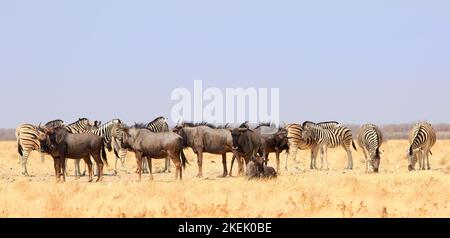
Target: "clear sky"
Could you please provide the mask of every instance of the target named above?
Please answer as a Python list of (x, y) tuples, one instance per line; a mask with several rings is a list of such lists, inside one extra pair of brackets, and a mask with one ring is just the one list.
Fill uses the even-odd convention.
[(177, 87), (193, 88), (193, 79), (203, 80), (204, 87), (276, 87), (280, 88), (281, 121), (298, 122), (305, 120), (338, 120), (345, 123), (395, 123), (428, 120), (435, 122), (450, 122), (450, 0), (360, 1), (264, 1), (260, 0), (194, 1), (111, 1), (27, 1), (0, 1), (0, 104), (2, 109), (0, 127), (12, 127), (25, 122), (37, 123), (59, 118), (69, 123), (81, 116), (104, 121), (118, 117), (127, 122), (148, 121), (159, 115), (170, 116), (171, 108), (176, 102), (170, 100), (170, 92)]

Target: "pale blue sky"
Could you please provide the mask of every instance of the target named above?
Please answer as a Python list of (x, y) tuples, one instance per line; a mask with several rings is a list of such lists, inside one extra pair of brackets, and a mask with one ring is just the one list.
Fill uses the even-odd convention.
[(13, 127), (22, 122), (38, 123), (57, 118), (70, 122), (82, 116), (104, 121), (117, 117), (129, 122), (150, 120), (159, 115), (170, 116), (171, 107), (177, 102), (170, 101), (170, 92), (177, 87), (193, 88), (193, 79), (203, 80), (205, 87), (279, 87), (281, 96), (281, 121), (298, 122), (305, 120), (337, 120), (347, 123), (394, 123), (427, 120), (434, 122), (450, 122), (450, 0), (396, 1), (260, 1), (110, 1), (17, 1), (0, 1), (0, 68), (2, 117), (0, 127)]

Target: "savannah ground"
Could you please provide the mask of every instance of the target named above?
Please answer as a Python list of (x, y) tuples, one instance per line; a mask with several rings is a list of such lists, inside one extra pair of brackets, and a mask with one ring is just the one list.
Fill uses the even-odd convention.
[[(174, 181), (174, 167), (171, 174), (155, 174), (153, 182), (148, 180), (148, 175), (144, 175), (142, 183), (137, 182), (137, 174), (120, 172), (118, 176), (111, 175), (114, 163), (113, 154), (108, 154), (109, 167), (105, 169), (106, 175), (102, 183), (87, 183), (86, 176), (77, 181), (73, 176), (73, 161), (69, 162), (69, 176), (65, 184), (57, 184), (54, 177), (53, 160), (48, 155), (42, 165), (38, 152), (33, 152), (29, 160), (28, 169), (31, 177), (22, 177), (15, 142), (0, 142), (0, 217), (183, 217), (243, 217), (247, 218), (264, 217), (272, 218), (283, 217), (450, 217), (450, 141), (438, 141), (431, 157), (432, 170), (426, 171), (407, 172), (407, 161), (404, 156), (408, 141), (391, 141), (384, 143), (380, 174), (365, 174), (361, 152), (354, 152), (354, 171), (343, 170), (347, 160), (343, 149), (334, 149), (329, 151), (330, 171), (309, 171), (309, 151), (301, 151), (297, 157), (298, 163), (289, 160), (289, 171), (284, 170), (285, 155), (282, 155), (282, 173), (278, 179), (269, 181), (248, 181), (242, 177), (221, 178), (222, 172), (221, 156), (206, 155), (204, 161), (204, 179), (195, 178), (197, 171), (196, 159), (190, 151), (186, 151), (190, 163), (187, 167), (182, 182)], [(134, 154), (128, 153), (127, 162), (129, 172), (136, 170)], [(154, 171), (160, 170), (163, 165), (163, 160), (154, 162)], [(276, 158), (272, 157), (270, 163), (274, 164)], [(235, 164), (234, 176), (238, 170)]]

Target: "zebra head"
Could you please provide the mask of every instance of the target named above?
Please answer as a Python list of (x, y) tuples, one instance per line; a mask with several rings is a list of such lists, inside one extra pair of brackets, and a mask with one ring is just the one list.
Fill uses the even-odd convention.
[(309, 121), (305, 121), (302, 126), (302, 137), (304, 140), (315, 139), (315, 130), (321, 128), (314, 123)]

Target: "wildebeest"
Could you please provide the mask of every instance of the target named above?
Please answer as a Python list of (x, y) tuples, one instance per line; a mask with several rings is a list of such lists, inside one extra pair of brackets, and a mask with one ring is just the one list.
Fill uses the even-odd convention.
[(246, 177), (249, 179), (260, 178), (275, 178), (277, 177), (277, 173), (274, 168), (270, 167), (269, 168), (266, 164), (267, 160), (263, 157), (261, 156), (257, 156), (257, 157), (251, 160), (247, 165), (246, 173)]
[[(265, 158), (265, 165), (267, 165), (269, 155), (274, 152), (276, 156), (277, 171), (279, 171), (280, 155), (283, 150), (289, 151), (287, 130), (283, 128), (277, 128), (269, 123), (262, 123), (252, 130), (249, 127), (247, 123), (243, 123), (240, 127), (232, 130), (233, 142), (234, 149), (242, 155), (247, 163), (253, 157), (258, 153)], [(234, 161), (233, 159), (231, 167), (233, 167)]]
[[(252, 160), (255, 159), (258, 153), (262, 154), (261, 150), (261, 138), (259, 133), (254, 131), (246, 126), (248, 124), (244, 123), (240, 127), (232, 129), (231, 130), (233, 149), (234, 156), (238, 159), (238, 175), (243, 175), (244, 171), (244, 160), (246, 165)], [(232, 164), (233, 167), (233, 161)]]
[(146, 128), (141, 128), (133, 127), (129, 128), (125, 126), (122, 126), (118, 138), (121, 143), (122, 148), (130, 150), (134, 152), (137, 160), (137, 166), (139, 170), (139, 181), (141, 181), (142, 173), (142, 162), (144, 158), (147, 158), (149, 164), (150, 174), (150, 178), (153, 179), (152, 170), (152, 166), (151, 159), (161, 159), (170, 158), (176, 167), (175, 179), (182, 179), (182, 167), (185, 168), (187, 161), (183, 151), (183, 138), (172, 132), (167, 132), (155, 133)]
[(41, 150), (49, 154), (53, 157), (55, 170), (56, 181), (60, 183), (61, 177), (65, 182), (66, 158), (73, 159), (83, 159), (88, 166), (89, 174), (89, 182), (93, 181), (93, 176), (92, 163), (90, 159), (91, 155), (97, 165), (98, 171), (98, 177), (97, 182), (102, 180), (103, 176), (103, 163), (107, 163), (107, 159), (102, 138), (96, 135), (88, 133), (74, 134), (71, 133), (66, 129), (62, 127), (58, 127), (54, 128), (37, 128), (36, 130), (39, 142), (40, 142)]
[(198, 172), (197, 177), (202, 177), (203, 175), (202, 171), (203, 159), (203, 153), (208, 153), (213, 154), (222, 155), (223, 171), (223, 175), (225, 178), (228, 174), (227, 167), (226, 154), (233, 152), (233, 145), (231, 133), (228, 129), (223, 129), (228, 126), (222, 127), (216, 127), (212, 125), (205, 123), (196, 123), (181, 122), (172, 130), (176, 133), (180, 135), (183, 139), (183, 144), (184, 148), (190, 147), (197, 156), (198, 166)]

